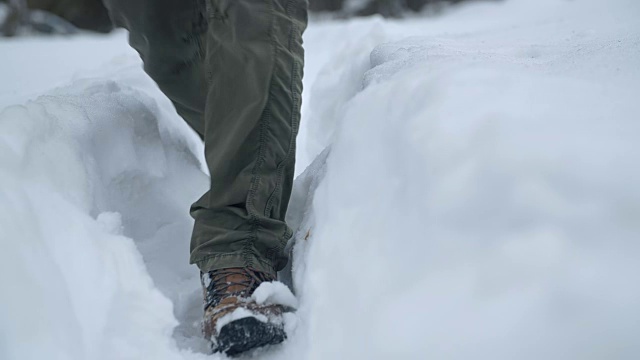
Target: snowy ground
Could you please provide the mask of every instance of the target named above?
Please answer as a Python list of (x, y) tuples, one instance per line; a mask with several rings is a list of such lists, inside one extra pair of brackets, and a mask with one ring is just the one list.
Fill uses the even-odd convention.
[[(453, 9), (441, 17), (389, 22), (377, 18), (312, 24), (305, 37), (307, 57), (302, 129), (299, 137), (298, 178), (288, 217), (297, 230), (292, 277), (300, 303), (297, 317), (289, 321), (290, 339), (283, 345), (252, 355), (259, 359), (637, 359), (640, 355), (640, 185), (640, 11), (637, 0), (514, 0), (501, 4), (475, 4)], [(138, 59), (126, 45), (126, 33), (105, 37), (31, 38), (0, 41), (0, 144), (0, 359), (212, 359), (199, 335), (200, 296), (196, 270), (187, 264), (190, 226), (188, 207), (204, 189), (208, 180), (201, 170), (202, 146), (143, 72)]]

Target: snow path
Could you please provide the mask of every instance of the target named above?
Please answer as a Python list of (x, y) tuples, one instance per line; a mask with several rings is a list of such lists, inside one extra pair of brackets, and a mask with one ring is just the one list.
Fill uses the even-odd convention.
[[(290, 338), (285, 345), (246, 356), (263, 359), (541, 359), (636, 359), (640, 353), (639, 333), (640, 215), (640, 121), (640, 3), (634, 0), (598, 1), (514, 0), (501, 4), (476, 4), (457, 8), (441, 17), (394, 22), (376, 18), (312, 24), (305, 37), (307, 56), (302, 128), (299, 137), (298, 173), (288, 220), (297, 231), (292, 268), (300, 310), (287, 324)], [(0, 41), (0, 109), (9, 106), (0, 115), (0, 359), (218, 359), (204, 354), (207, 345), (199, 338), (200, 292), (196, 269), (187, 264), (191, 223), (187, 207), (203, 192), (208, 180), (201, 170), (202, 146), (143, 71), (135, 53), (126, 46), (126, 33), (110, 36)]]

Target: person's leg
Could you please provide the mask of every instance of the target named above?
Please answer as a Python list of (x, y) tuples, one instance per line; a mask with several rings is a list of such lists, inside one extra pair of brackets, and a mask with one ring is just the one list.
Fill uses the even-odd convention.
[(307, 0), (207, 0), (208, 25), (206, 68), (209, 90), (206, 103), (204, 137), (207, 163), (211, 174), (211, 188), (192, 208), (192, 214), (196, 221), (193, 234), (191, 261), (197, 264), (203, 272), (219, 269), (237, 267), (251, 268), (272, 274), (284, 267), (287, 261), (284, 248), (292, 234), (284, 221), (293, 182), (295, 155), (295, 143), (300, 116), (303, 63), (302, 35), (307, 23)]
[[(283, 306), (277, 305), (259, 305), (249, 297), (261, 282), (274, 280), (277, 271), (288, 262), (284, 250), (291, 233), (284, 221), (292, 186), (295, 157), (295, 143), (300, 116), (303, 59), (302, 36), (307, 20), (306, 0), (207, 0), (208, 29), (205, 66), (209, 88), (206, 102), (204, 135), (206, 158), (211, 176), (211, 190), (192, 206), (192, 214), (195, 220), (191, 246), (191, 261), (201, 268), (205, 297), (205, 310), (203, 329), (206, 337), (212, 339), (212, 349), (232, 355), (258, 347), (282, 342), (286, 337), (282, 323)], [(218, 322), (239, 308), (255, 315), (230, 322), (220, 327)]]
[[(206, 160), (211, 174), (211, 188), (191, 209), (195, 222), (191, 245), (191, 261), (200, 267), (205, 301), (203, 328), (206, 337), (212, 339), (212, 350), (234, 354), (264, 345), (279, 343), (286, 337), (280, 318), (285, 307), (277, 305), (259, 305), (249, 297), (261, 282), (274, 280), (276, 271), (285, 266), (287, 259), (283, 249), (292, 233), (284, 221), (293, 181), (296, 136), (300, 117), (303, 60), (302, 35), (307, 23), (307, 0), (107, 0), (106, 4), (116, 24), (130, 30), (130, 44), (141, 54), (146, 71), (174, 103), (178, 111), (205, 141)], [(235, 320), (218, 329), (217, 321), (238, 308), (254, 313), (254, 317)]]
[(292, 233), (284, 221), (293, 180), (296, 138), (300, 116), (303, 58), (302, 35), (307, 23), (307, 0), (105, 0), (106, 5), (115, 24), (130, 30), (130, 45), (140, 53), (146, 71), (173, 102), (179, 113), (200, 136), (204, 138), (207, 163), (211, 176), (211, 188), (191, 209), (195, 222), (191, 246), (191, 261), (199, 266), (202, 272), (231, 267), (251, 268), (272, 274), (288, 262), (283, 249)]

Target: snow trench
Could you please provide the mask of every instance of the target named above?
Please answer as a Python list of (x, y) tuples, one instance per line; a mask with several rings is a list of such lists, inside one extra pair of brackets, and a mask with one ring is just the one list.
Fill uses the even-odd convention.
[[(305, 38), (307, 57), (302, 126), (299, 139), (298, 171), (287, 220), (295, 230), (290, 267), (281, 273), (282, 280), (293, 287), (299, 302), (297, 314), (287, 319), (288, 341), (281, 345), (244, 356), (249, 359), (634, 359), (638, 357), (640, 248), (640, 148), (638, 144), (640, 104), (640, 27), (636, 21), (640, 8), (631, 0), (566, 2), (514, 0), (503, 4), (477, 4), (453, 9), (443, 17), (400, 22), (377, 19), (311, 24)], [(135, 62), (120, 58), (94, 76), (87, 76), (0, 114), (0, 359), (218, 359), (224, 356), (206, 354), (207, 345), (200, 337), (201, 299), (197, 269), (188, 264), (188, 244), (192, 223), (187, 207), (203, 193), (209, 181), (202, 169), (202, 146)], [(259, 296), (279, 298), (272, 287)]]

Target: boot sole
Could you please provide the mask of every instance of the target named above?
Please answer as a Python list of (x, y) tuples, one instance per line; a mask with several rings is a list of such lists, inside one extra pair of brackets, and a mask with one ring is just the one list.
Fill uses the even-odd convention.
[(232, 322), (224, 326), (217, 337), (217, 344), (212, 347), (213, 353), (222, 352), (229, 356), (234, 356), (250, 350), (264, 346), (278, 344), (282, 342), (286, 339), (286, 333), (282, 327), (260, 321), (253, 317), (247, 317)]

